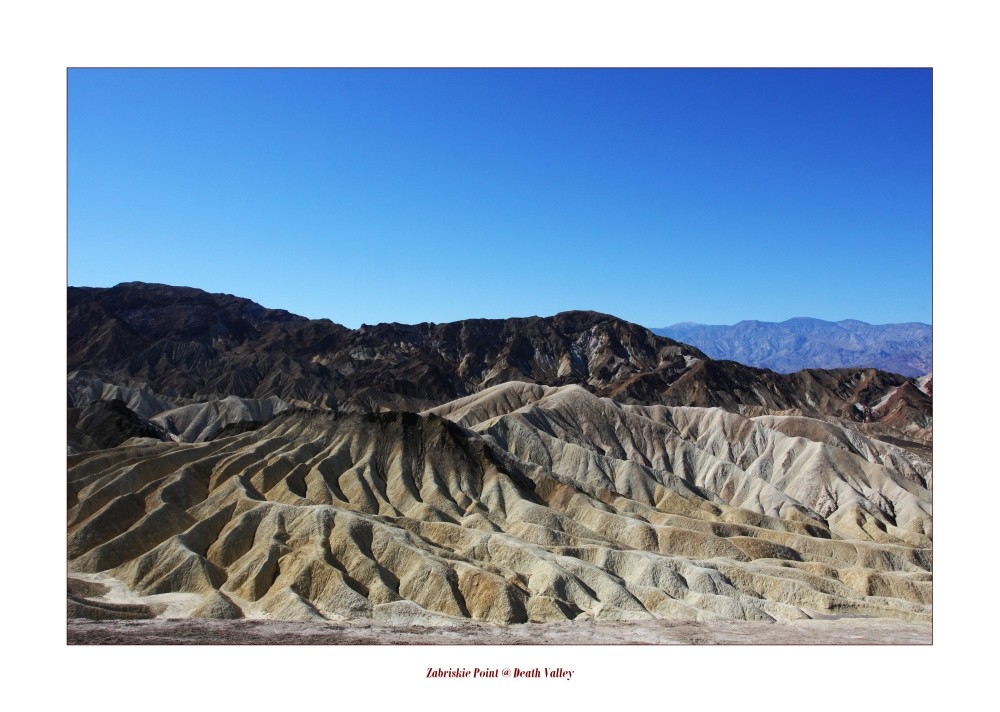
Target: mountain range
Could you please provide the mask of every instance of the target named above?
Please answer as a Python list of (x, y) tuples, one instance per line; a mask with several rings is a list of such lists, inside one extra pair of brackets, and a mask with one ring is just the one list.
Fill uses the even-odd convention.
[(667, 327), (651, 329), (654, 333), (697, 346), (713, 359), (725, 359), (786, 373), (808, 368), (819, 369), (869, 367), (909, 376), (922, 376), (932, 371), (932, 326), (920, 322), (874, 325), (855, 320), (833, 322), (810, 318), (800, 317), (781, 322), (743, 321), (731, 326), (682, 323)]
[(385, 621), (458, 625), (466, 619), (504, 624), (574, 619), (794, 620), (839, 615), (929, 620), (931, 612), (932, 382), (870, 368), (808, 369), (788, 374), (710, 358), (705, 352), (609, 315), (583, 311), (516, 319), (348, 327), (264, 308), (246, 299), (183, 287), (130, 283), (110, 288), (68, 288), (67, 400), (69, 616), (93, 618), (196, 617)]

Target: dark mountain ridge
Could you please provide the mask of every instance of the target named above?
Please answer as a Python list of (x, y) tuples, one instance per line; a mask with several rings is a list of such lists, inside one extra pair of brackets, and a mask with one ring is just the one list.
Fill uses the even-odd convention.
[[(440, 324), (379, 324), (352, 330), (328, 320), (312, 320), (280, 310), (267, 309), (247, 299), (190, 288), (132, 282), (106, 288), (68, 288), (68, 366), (76, 384), (83, 380), (98, 387), (70, 388), (70, 405), (83, 407), (102, 384), (143, 389), (154, 397), (186, 402), (233, 396), (258, 399), (276, 396), (287, 403), (346, 411), (421, 410), (512, 380), (554, 386), (578, 384), (597, 395), (632, 404), (715, 406), (736, 412), (794, 411), (870, 423), (879, 419), (878, 404), (892, 402), (894, 417), (902, 428), (915, 418), (928, 428), (932, 399), (903, 376), (871, 369), (809, 370), (784, 375), (730, 361), (713, 361), (702, 351), (609, 315), (586, 311), (564, 312), (551, 317), (467, 320)], [(905, 398), (890, 399), (892, 391), (910, 383)]]
[(130, 384), (143, 383), (159, 394), (192, 398), (220, 394), (248, 397), (276, 396), (334, 408), (353, 396), (367, 391), (436, 403), (498, 383), (516, 379), (553, 385), (584, 382), (601, 389), (630, 375), (672, 364), (682, 369), (686, 358), (706, 358), (700, 351), (654, 335), (643, 328), (597, 312), (566, 312), (549, 318), (476, 319), (444, 324), (380, 324), (352, 330), (327, 320), (311, 320), (279, 310), (268, 310), (246, 299), (185, 288), (129, 283), (106, 289), (70, 288), (68, 298), (68, 370), (88, 371), (112, 383)]

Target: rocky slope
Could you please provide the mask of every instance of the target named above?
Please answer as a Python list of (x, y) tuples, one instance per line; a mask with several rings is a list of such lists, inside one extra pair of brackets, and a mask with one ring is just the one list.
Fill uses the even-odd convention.
[(931, 619), (931, 383), (865, 368), (787, 374), (711, 360), (701, 352), (606, 315), (574, 311), (553, 317), (347, 328), (263, 308), (239, 298), (159, 285), (128, 284), (108, 290), (70, 289), (68, 513), (69, 615), (95, 618), (191, 617), (302, 620), (370, 619), (390, 623), (514, 623), (588, 619), (793, 620), (836, 615)]
[(734, 360), (750, 365), (787, 373), (807, 368), (832, 369), (851, 367), (869, 367), (913, 377), (930, 373), (932, 366), (932, 329), (929, 324), (909, 323), (874, 325), (855, 320), (832, 322), (809, 318), (794, 318), (783, 322), (743, 321), (731, 326), (684, 323), (651, 330), (657, 334), (695, 345), (712, 358)]
[(391, 622), (436, 622), (463, 619), (501, 623), (587, 618), (628, 619), (654, 618), (788, 620), (838, 613), (929, 620), (931, 591), (929, 462), (902, 450), (823, 423), (746, 418), (716, 409), (621, 405), (575, 386), (556, 388), (510, 382), (423, 414), (345, 414), (285, 412), (257, 431), (197, 444), (143, 443), (69, 457), (69, 570), (79, 580), (124, 582), (133, 597), (117, 601), (204, 617), (269, 617), (287, 620), (369, 618)]

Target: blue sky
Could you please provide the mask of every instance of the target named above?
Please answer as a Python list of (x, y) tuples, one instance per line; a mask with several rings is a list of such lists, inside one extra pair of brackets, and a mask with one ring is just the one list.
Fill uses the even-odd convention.
[(595, 309), (652, 327), (687, 321), (721, 324), (747, 319), (778, 321), (795, 316), (887, 322), (931, 320), (931, 71), (912, 70), (72, 70), (68, 81), (68, 278), (73, 286), (106, 286), (136, 280), (191, 286), (250, 298), (264, 305), (352, 326), (383, 321), (414, 322), (552, 314), (569, 309)]

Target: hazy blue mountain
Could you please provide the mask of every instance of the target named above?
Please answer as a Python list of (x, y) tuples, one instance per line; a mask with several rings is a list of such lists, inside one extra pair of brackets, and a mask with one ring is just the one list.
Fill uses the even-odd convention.
[(932, 329), (930, 325), (917, 322), (875, 325), (855, 320), (833, 322), (798, 316), (783, 322), (742, 321), (732, 326), (679, 323), (668, 327), (651, 329), (654, 333), (695, 346), (714, 359), (731, 359), (747, 365), (769, 368), (777, 372), (788, 373), (807, 368), (871, 367), (908, 376), (919, 376), (932, 371)]

